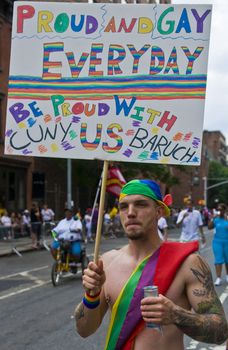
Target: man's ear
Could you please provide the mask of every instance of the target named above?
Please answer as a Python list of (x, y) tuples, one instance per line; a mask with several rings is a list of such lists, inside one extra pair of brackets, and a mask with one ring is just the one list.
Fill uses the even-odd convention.
[(162, 207), (161, 206), (157, 206), (157, 219), (159, 219), (164, 215), (164, 211)]

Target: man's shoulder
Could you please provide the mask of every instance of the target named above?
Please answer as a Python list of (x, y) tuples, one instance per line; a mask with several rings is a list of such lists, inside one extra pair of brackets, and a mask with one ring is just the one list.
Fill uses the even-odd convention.
[(176, 293), (184, 293), (184, 288), (185, 288), (196, 281), (198, 277), (196, 277), (202, 275), (204, 270), (207, 263), (205, 261), (200, 255), (200, 254), (196, 252), (197, 253), (192, 253), (188, 255), (180, 265), (175, 274), (172, 282), (171, 284), (167, 294), (170, 298), (173, 292), (176, 296)]
[(183, 210), (182, 208), (178, 214), (178, 216), (182, 215), (187, 212), (187, 209), (185, 207)]
[(200, 211), (197, 209), (193, 209), (193, 213), (197, 213), (197, 214), (201, 215)]
[(119, 249), (113, 249), (107, 252), (106, 252), (102, 255), (102, 259), (103, 259), (105, 265), (107, 266), (111, 264), (112, 263), (116, 262), (117, 259), (119, 262), (119, 257), (123, 255), (125, 248), (124, 246), (123, 248)]
[(187, 211), (186, 209), (182, 209), (178, 214), (177, 218), (177, 222), (182, 220), (182, 219), (184, 215)]
[(102, 258), (106, 260), (114, 258), (119, 256), (122, 253), (120, 253), (122, 249), (113, 249), (111, 250), (110, 250), (106, 252), (102, 255)]
[(179, 270), (179, 274), (184, 278), (188, 279), (189, 277), (193, 278), (192, 277), (197, 274), (197, 271), (201, 271), (201, 274), (207, 264), (206, 260), (197, 252), (191, 254), (189, 254), (183, 262)]
[(64, 219), (61, 219), (58, 223), (58, 225), (65, 223), (67, 221), (65, 217)]
[[(197, 251), (191, 253), (187, 256), (186, 257), (184, 261), (185, 264), (189, 264), (193, 263), (194, 264), (199, 261), (199, 257), (201, 257), (200, 253)], [(185, 244), (187, 243), (182, 243)]]

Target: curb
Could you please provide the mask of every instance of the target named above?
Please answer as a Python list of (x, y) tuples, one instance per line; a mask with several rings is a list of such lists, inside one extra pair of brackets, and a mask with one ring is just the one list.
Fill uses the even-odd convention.
[[(46, 245), (49, 249), (50, 247), (50, 242), (45, 241), (45, 244), (41, 243), (41, 246), (37, 249), (36, 249), (32, 247), (30, 241), (29, 243), (25, 242), (24, 246), (22, 242), (19, 247), (15, 243), (15, 246), (11, 245), (2, 249), (2, 252), (0, 248), (0, 258), (3, 257), (15, 255), (17, 255), (21, 257), (23, 253), (32, 252), (38, 252), (42, 250), (49, 250), (44, 246)], [(1, 241), (0, 244), (1, 246)]]

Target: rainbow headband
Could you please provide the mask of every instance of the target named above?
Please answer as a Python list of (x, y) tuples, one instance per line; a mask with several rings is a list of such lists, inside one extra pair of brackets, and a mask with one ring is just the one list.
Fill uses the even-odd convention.
[(130, 195), (143, 195), (152, 199), (158, 203), (159, 205), (163, 207), (165, 216), (169, 216), (170, 214), (170, 210), (167, 206), (172, 204), (172, 198), (170, 194), (166, 195), (163, 199), (162, 197), (159, 185), (155, 182), (151, 180), (132, 180), (123, 186), (120, 194), (119, 201), (121, 201), (125, 196)]

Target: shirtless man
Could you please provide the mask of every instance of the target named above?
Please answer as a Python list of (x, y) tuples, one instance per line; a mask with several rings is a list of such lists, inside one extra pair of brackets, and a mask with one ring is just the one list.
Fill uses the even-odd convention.
[[(106, 312), (109, 308), (112, 313), (105, 349), (110, 350), (123, 350), (127, 349), (142, 350), (184, 350), (183, 335), (186, 334), (199, 342), (222, 344), (228, 338), (228, 328), (223, 309), (218, 297), (214, 289), (210, 268), (204, 259), (197, 253), (189, 253), (183, 262), (179, 266), (165, 292), (157, 297), (144, 297), (142, 292), (138, 305), (134, 305), (132, 313), (124, 311), (127, 296), (135, 288), (135, 296), (137, 292), (135, 286), (127, 284), (137, 275), (136, 269), (147, 259), (155, 259), (155, 256), (162, 254), (162, 246), (169, 246), (173, 244), (184, 249), (190, 245), (199, 243), (162, 243), (157, 232), (157, 221), (164, 212), (168, 215), (169, 209), (163, 201), (159, 187), (154, 181), (146, 180), (133, 180), (126, 184), (122, 190), (119, 203), (120, 217), (124, 230), (129, 240), (128, 245), (119, 250), (113, 250), (104, 254), (97, 264), (90, 262), (83, 276), (83, 285), (86, 292), (82, 302), (77, 306), (75, 311), (76, 327), (78, 332), (82, 337), (86, 337), (94, 333), (99, 327)], [(130, 337), (121, 340), (121, 335), (126, 336), (128, 324), (138, 317), (137, 312), (140, 317), (141, 326), (135, 336), (130, 330)], [(145, 326), (149, 323), (160, 325), (161, 332)], [(161, 273), (152, 277), (154, 282), (161, 281), (162, 285)], [(126, 328), (124, 323), (125, 317), (128, 323)], [(174, 260), (175, 252), (169, 261)], [(117, 329), (121, 323), (122, 330)], [(142, 282), (139, 278), (138, 285)], [(146, 276), (141, 275), (142, 280)], [(167, 261), (167, 266), (171, 264)], [(125, 300), (122, 304), (121, 299)], [(156, 267), (159, 263), (159, 257)]]

